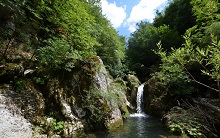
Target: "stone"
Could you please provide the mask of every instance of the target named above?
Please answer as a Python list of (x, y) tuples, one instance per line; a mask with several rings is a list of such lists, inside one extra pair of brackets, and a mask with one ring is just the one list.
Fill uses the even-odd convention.
[(32, 136), (33, 131), (32, 130), (32, 126), (30, 122), (22, 116), (20, 108), (17, 107), (10, 98), (5, 96), (2, 94), (0, 94), (0, 130), (1, 138), (31, 138)]
[(132, 75), (128, 74), (130, 75), (127, 75), (128, 87), (129, 89), (126, 95), (128, 99), (129, 102), (134, 106), (136, 106), (136, 100), (137, 96), (138, 88), (139, 87), (141, 83), (140, 82), (136, 76)]
[(149, 79), (147, 83), (145, 83), (143, 96), (144, 102), (143, 100), (144, 106), (144, 112), (145, 112), (150, 115), (160, 117), (162, 117), (164, 113), (168, 112), (171, 108), (177, 104), (175, 100), (172, 100), (176, 98), (175, 97), (168, 94), (168, 92), (161, 86), (157, 83), (155, 79), (151, 78), (152, 79)]
[[(126, 86), (120, 87), (123, 85), (114, 85), (116, 84), (110, 76), (106, 70), (104, 65), (100, 57), (96, 57), (93, 59), (89, 59), (80, 64), (80, 66), (73, 69), (72, 72), (64, 72), (65, 80), (56, 79), (52, 79), (48, 82), (47, 86), (48, 94), (48, 99), (55, 99), (48, 101), (47, 105), (52, 107), (56, 105), (58, 112), (63, 116), (65, 121), (64, 126), (63, 137), (71, 137), (83, 132), (80, 131), (95, 129), (111, 129), (116, 128), (123, 125), (123, 119), (122, 115), (129, 114), (127, 107), (132, 107), (125, 95), (126, 91)], [(99, 113), (93, 112), (92, 106), (99, 108), (93, 111), (100, 110), (102, 111)], [(96, 128), (96, 124), (100, 127), (106, 127), (104, 128)], [(95, 120), (98, 116), (103, 118)], [(118, 100), (114, 98), (121, 97)], [(96, 101), (90, 101), (94, 99)]]
[(24, 71), (24, 76), (29, 75), (27, 74), (31, 74), (35, 71), (31, 69), (28, 69)]

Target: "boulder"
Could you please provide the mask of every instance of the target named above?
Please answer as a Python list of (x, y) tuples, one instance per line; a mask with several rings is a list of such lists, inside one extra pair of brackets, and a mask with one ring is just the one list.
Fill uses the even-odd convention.
[(16, 81), (15, 81), (13, 86), (10, 84), (8, 84), (0, 85), (0, 89), (4, 90), (5, 96), (12, 99), (16, 105), (16, 106), (20, 108), (24, 117), (29, 120), (32, 124), (36, 124), (40, 123), (44, 115), (45, 107), (45, 100), (41, 92), (30, 80), (26, 79), (20, 79)]
[(167, 91), (158, 83), (154, 78), (150, 78), (145, 84), (144, 89), (143, 100), (144, 98), (144, 111), (150, 115), (154, 116), (161, 117), (167, 112), (174, 106), (177, 104), (175, 98), (176, 100), (175, 96), (173, 96), (169, 95)]
[(14, 104), (12, 99), (2, 94), (2, 90), (0, 90), (0, 116), (1, 114), (0, 121), (0, 130), (1, 138), (32, 138), (32, 132), (33, 134), (32, 127), (32, 126), (30, 122), (22, 116), (22, 114), (21, 109), (16, 106), (16, 104)]
[(83, 131), (87, 131), (103, 129), (112, 129), (123, 125), (122, 111), (124, 116), (128, 114), (127, 105), (131, 106), (130, 105), (125, 96), (126, 90), (126, 86), (119, 87), (110, 76), (106, 70), (102, 60), (98, 57), (82, 62), (70, 72), (64, 72), (65, 79), (60, 78), (56, 78), (49, 81), (47, 85), (48, 95), (47, 94), (49, 100), (47, 102), (48, 107), (58, 111), (57, 112), (63, 117), (59, 119), (66, 120), (64, 132), (64, 137), (70, 137), (75, 136)]
[(132, 75), (128, 74), (130, 75), (127, 75), (127, 79), (128, 85), (127, 83), (129, 90), (128, 90), (126, 95), (128, 99), (128, 100), (131, 104), (136, 106), (136, 100), (137, 96), (138, 88), (139, 87), (141, 83), (136, 76)]

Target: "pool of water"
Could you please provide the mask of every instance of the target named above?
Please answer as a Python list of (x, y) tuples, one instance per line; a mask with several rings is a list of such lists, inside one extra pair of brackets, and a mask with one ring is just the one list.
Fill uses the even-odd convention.
[(160, 135), (166, 135), (167, 133), (163, 127), (159, 119), (154, 118), (147, 115), (143, 116), (137, 115), (130, 115), (133, 116), (129, 118), (124, 121), (124, 126), (113, 131), (109, 133), (101, 133), (97, 134), (97, 138), (160, 138)]

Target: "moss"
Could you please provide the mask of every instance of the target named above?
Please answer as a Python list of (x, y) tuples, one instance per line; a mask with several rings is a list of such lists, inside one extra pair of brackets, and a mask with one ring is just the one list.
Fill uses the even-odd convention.
[(75, 137), (74, 138), (76, 137), (77, 138), (96, 138), (95, 134), (87, 134), (83, 131), (81, 130), (77, 130), (79, 131), (76, 131), (74, 135), (71, 137)]
[(1, 89), (0, 87), (0, 93), (5, 94), (6, 94), (7, 91), (5, 89)]
[(122, 117), (124, 118), (128, 118), (129, 117), (129, 113), (126, 103), (122, 104), (122, 105), (120, 109), (122, 113)]
[(110, 132), (122, 126), (123, 126), (123, 120), (121, 119), (119, 119), (113, 123), (109, 123), (107, 126), (109, 132), (110, 130)]

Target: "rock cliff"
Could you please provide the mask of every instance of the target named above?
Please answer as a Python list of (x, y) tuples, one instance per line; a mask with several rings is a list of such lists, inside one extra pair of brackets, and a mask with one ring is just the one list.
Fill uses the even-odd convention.
[[(123, 125), (123, 117), (127, 117), (129, 113), (127, 107), (133, 108), (127, 99), (126, 94), (127, 89), (124, 81), (119, 79), (115, 80), (108, 74), (102, 61), (98, 56), (94, 58), (81, 62), (70, 72), (65, 71), (60, 73), (41, 84), (37, 83), (32, 79), (35, 74), (34, 70), (32, 70), (31, 74), (23, 74), (24, 70), (22, 71), (18, 70), (15, 74), (11, 74), (15, 68), (8, 69), (2, 68), (6, 71), (2, 77), (7, 76), (8, 80), (6, 81), (2, 80), (1, 85), (0, 93), (7, 97), (12, 99), (18, 109), (21, 109), (20, 114), (23, 118), (30, 126), (26, 128), (28, 137), (32, 136), (28, 134), (34, 133), (33, 137), (84, 137), (88, 133), (103, 130), (111, 130)], [(7, 114), (3, 114), (6, 118), (10, 118), (9, 111)], [(8, 133), (14, 129), (12, 127), (7, 129)], [(7, 72), (11, 73), (8, 76)], [(15, 78), (12, 76), (19, 76)], [(19, 137), (23, 137), (23, 136), (17, 135)], [(14, 66), (17, 66), (15, 62)], [(8, 105), (2, 105), (6, 107)], [(20, 125), (19, 123), (15, 125)]]

